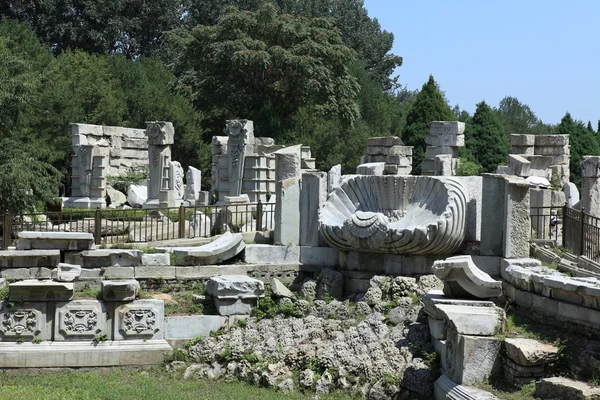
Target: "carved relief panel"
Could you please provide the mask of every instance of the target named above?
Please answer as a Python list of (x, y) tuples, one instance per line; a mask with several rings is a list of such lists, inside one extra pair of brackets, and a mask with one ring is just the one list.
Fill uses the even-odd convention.
[(141, 339), (164, 339), (164, 303), (160, 300), (137, 300), (131, 303), (124, 304), (116, 308), (114, 321), (115, 325), (114, 340)]
[(76, 340), (89, 340), (96, 335), (110, 334), (110, 330), (107, 321), (105, 303), (95, 300), (78, 300), (69, 302), (60, 302), (56, 304), (54, 331), (54, 340), (59, 341), (67, 340), (71, 341)]
[(43, 340), (51, 340), (51, 330), (50, 325), (46, 320), (45, 314), (46, 310), (46, 303), (22, 303), (10, 308), (7, 302), (3, 302), (0, 311), (0, 339), (3, 341), (15, 341), (21, 339), (30, 341), (35, 338)]

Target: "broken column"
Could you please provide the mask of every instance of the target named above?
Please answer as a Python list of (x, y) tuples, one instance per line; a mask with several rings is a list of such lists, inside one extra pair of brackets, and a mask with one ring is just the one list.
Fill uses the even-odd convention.
[(224, 132), (228, 134), (227, 152), (229, 185), (228, 195), (231, 197), (242, 195), (242, 186), (244, 170), (244, 166), (246, 154), (253, 151), (254, 143), (254, 139), (253, 122), (246, 120), (228, 120)]
[(146, 134), (148, 138), (148, 156), (150, 163), (150, 176), (148, 186), (148, 194), (146, 202), (142, 207), (147, 208), (172, 207), (175, 205), (174, 183), (173, 181), (171, 157), (171, 146), (174, 142), (174, 128), (171, 122), (158, 121), (156, 122), (149, 122), (146, 130)]
[(276, 161), (276, 195), (277, 201), (275, 209), (275, 243), (287, 245), (298, 245), (300, 242), (300, 207), (301, 165), (301, 145), (297, 145), (286, 148), (280, 150), (275, 153)]
[(584, 156), (581, 163), (582, 179), (581, 204), (586, 213), (596, 216), (600, 216), (600, 156)]
[(430, 123), (430, 134), (424, 139), (427, 146), (424, 157), (421, 164), (421, 171), (422, 175), (444, 175), (446, 176), (455, 175), (455, 171), (458, 165), (459, 151), (460, 147), (464, 147), (464, 137), (465, 123), (456, 121), (434, 121)]
[(515, 134), (510, 134), (511, 142), (511, 154), (520, 155), (535, 155), (534, 145), (535, 147), (535, 135)]
[(395, 136), (389, 136), (387, 137), (372, 137), (367, 140), (367, 155), (363, 156), (361, 163), (357, 168), (357, 174), (368, 175), (409, 175), (412, 170), (412, 146), (405, 146), (401, 139)]

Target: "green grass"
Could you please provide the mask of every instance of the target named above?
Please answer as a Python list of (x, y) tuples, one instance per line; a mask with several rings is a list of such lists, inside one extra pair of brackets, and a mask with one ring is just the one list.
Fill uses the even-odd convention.
[[(183, 380), (180, 372), (172, 375), (154, 370), (143, 372), (135, 370), (117, 370), (106, 374), (91, 372), (73, 372), (42, 376), (24, 376), (8, 378), (3, 377), (0, 387), (0, 400), (12, 400), (20, 398), (51, 400), (76, 399), (83, 400), (109, 399), (120, 400), (184, 400), (188, 399), (235, 400), (253, 399), (270, 400), (298, 400), (311, 399), (310, 395), (298, 393), (287, 394), (268, 389), (255, 387), (236, 381), (232, 382), (200, 380)], [(328, 399), (333, 400), (351, 399), (351, 397), (341, 394), (330, 396), (318, 396), (322, 400)]]
[(501, 399), (510, 400), (531, 400), (535, 399), (534, 395), (535, 389), (535, 382), (532, 382), (519, 388), (508, 384), (500, 379), (492, 379), (476, 386), (479, 388), (492, 393)]

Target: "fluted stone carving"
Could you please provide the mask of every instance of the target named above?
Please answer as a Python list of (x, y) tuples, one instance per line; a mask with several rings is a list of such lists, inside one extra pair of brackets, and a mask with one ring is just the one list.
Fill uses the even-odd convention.
[(401, 254), (450, 254), (461, 246), (465, 233), (467, 197), (465, 188), (457, 181), (450, 178), (415, 176), (351, 176), (332, 191), (319, 217), (321, 233), (329, 245), (342, 250), (392, 253)]

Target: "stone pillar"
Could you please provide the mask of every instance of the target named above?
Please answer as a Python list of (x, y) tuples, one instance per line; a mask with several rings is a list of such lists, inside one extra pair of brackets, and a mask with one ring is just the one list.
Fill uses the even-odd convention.
[(334, 187), (339, 186), (340, 183), (342, 178), (341, 164), (337, 164), (332, 167), (328, 173), (327, 180), (327, 191), (328, 193), (332, 191)]
[(302, 180), (300, 204), (300, 246), (319, 246), (320, 242), (319, 231), (319, 213), (327, 198), (327, 173), (318, 171), (312, 172), (302, 172)]
[(529, 243), (531, 235), (529, 183), (523, 178), (492, 174), (483, 174), (482, 219), (482, 227), (480, 247), (480, 255), (495, 256), (509, 258), (523, 258), (529, 256)]
[(184, 194), (184, 200), (190, 205), (195, 205), (199, 204), (199, 199), (201, 188), (201, 171), (189, 165), (186, 175), (186, 184)]
[(599, 217), (600, 217), (600, 157), (596, 156), (584, 156), (581, 164), (582, 176), (581, 207), (583, 207), (586, 213)]
[(227, 155), (227, 144), (228, 136), (213, 136), (212, 141), (211, 177), (212, 181), (211, 189), (213, 194), (217, 201), (222, 200), (228, 195), (228, 186)]
[(276, 195), (277, 201), (275, 209), (275, 243), (286, 245), (298, 245), (300, 242), (300, 211), (301, 179), (301, 145), (297, 145), (286, 148), (280, 150), (275, 153), (276, 161)]
[(146, 130), (146, 134), (148, 138), (148, 156), (150, 164), (150, 176), (148, 184), (148, 198), (143, 208), (174, 207), (174, 195), (173, 190), (174, 186), (172, 173), (171, 156), (171, 146), (174, 142), (174, 128), (171, 122), (158, 121), (156, 122), (149, 122)]
[(421, 166), (421, 175), (432, 175), (445, 174), (448, 172), (446, 157), (439, 159), (435, 159), (439, 156), (450, 155), (450, 162), (449, 166), (450, 172), (448, 175), (452, 175), (457, 163), (459, 148), (464, 146), (464, 136), (465, 124), (457, 121), (434, 121), (430, 123), (430, 133), (425, 139), (427, 146)]
[(174, 198), (177, 204), (181, 204), (184, 197), (185, 188), (183, 178), (184, 174), (183, 169), (180, 163), (176, 161), (172, 161), (170, 166), (171, 178), (172, 183), (173, 181)]
[(245, 157), (248, 155), (253, 154), (254, 144), (253, 122), (248, 120), (228, 120), (224, 131), (228, 136), (227, 152), (229, 187), (228, 196), (232, 197), (241, 195), (242, 191)]

